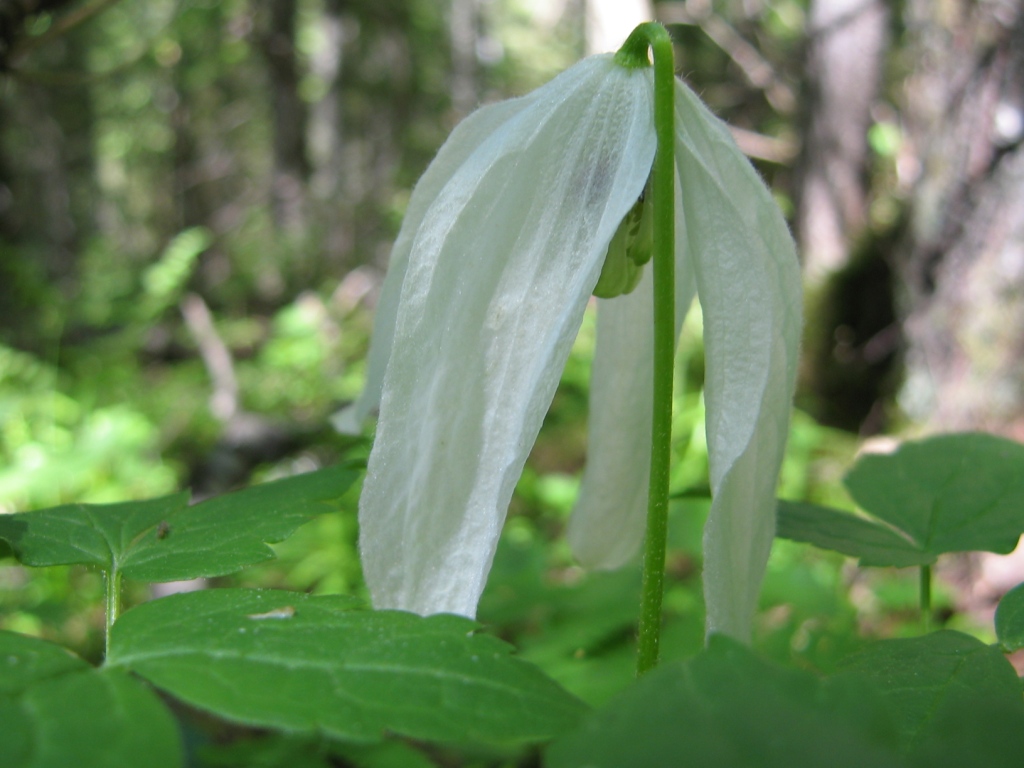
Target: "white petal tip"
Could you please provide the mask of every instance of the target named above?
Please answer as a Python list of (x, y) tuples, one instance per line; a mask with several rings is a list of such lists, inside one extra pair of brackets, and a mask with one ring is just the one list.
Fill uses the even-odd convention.
[(357, 405), (353, 404), (342, 409), (336, 413), (330, 418), (330, 422), (336, 431), (342, 434), (349, 435), (359, 435), (362, 431), (362, 424), (363, 418), (357, 411)]

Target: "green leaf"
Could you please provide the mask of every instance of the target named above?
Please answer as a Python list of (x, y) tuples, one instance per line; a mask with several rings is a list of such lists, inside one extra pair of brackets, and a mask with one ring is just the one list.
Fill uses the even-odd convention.
[(72, 504), (31, 512), (0, 516), (0, 538), (7, 539), (20, 562), (33, 566), (84, 564), (122, 572), (127, 578), (157, 582), (223, 575), (274, 556), (267, 544), (282, 540), (315, 515), (336, 509), (338, 500), (358, 477), (358, 467), (345, 464), (252, 487), (188, 507), (187, 492), (150, 500), (98, 505)]
[[(487, 626), (501, 627), (501, 636), (516, 646), (520, 657), (536, 664), (568, 690), (592, 706), (606, 703), (611, 697), (636, 679), (636, 600), (640, 590), (641, 576), (638, 563), (611, 571), (588, 571), (570, 581), (551, 579), (552, 560), (549, 543), (541, 535), (524, 538), (503, 537), (498, 546), (490, 575), (476, 617)], [(704, 646), (703, 622), (695, 619), (702, 607), (693, 603), (699, 593), (698, 573), (690, 567), (689, 553), (698, 548), (709, 500), (698, 502), (675, 502), (670, 506), (668, 559), (671, 573), (666, 582), (666, 611), (662, 631), (662, 661), (691, 657)]]
[(1024, 754), (1024, 721), (1018, 709), (980, 698), (969, 702), (959, 702), (945, 709), (937, 715), (926, 739), (909, 756), (911, 768), (964, 768), (968, 766), (983, 766), (987, 768), (1020, 768)]
[(721, 636), (712, 636), (708, 649), (690, 661), (665, 664), (639, 680), (605, 708), (592, 714), (577, 731), (555, 742), (547, 754), (546, 768), (659, 768), (676, 765), (691, 765), (703, 768), (764, 768), (824, 765), (837, 768), (888, 767), (902, 765), (894, 752), (895, 736), (888, 728), (884, 711), (870, 693), (854, 683), (822, 681), (807, 673), (779, 668), (760, 660), (747, 647)]
[(531, 665), (509, 655), (510, 647), (493, 637), (475, 634), (476, 623), (450, 614), (424, 617), (402, 612), (353, 610), (354, 600), (338, 596), (314, 596), (282, 591), (214, 590), (173, 596), (137, 606), (121, 616), (113, 627), (108, 664), (128, 668), (187, 703), (246, 724), (295, 732), (318, 731), (343, 740), (372, 743), (388, 732), (425, 740), (496, 744), (542, 741), (574, 724), (586, 707)]
[(0, 631), (0, 764), (6, 768), (117, 768), (143, 765), (154, 768), (171, 768), (182, 765), (183, 753), (174, 718), (150, 689), (121, 670), (96, 669), (58, 645), (14, 633)]
[(992, 435), (969, 433), (938, 436), (921, 441), (904, 443), (894, 454), (864, 454), (843, 481), (856, 503), (876, 520), (870, 520), (829, 508), (783, 501), (779, 506), (777, 535), (860, 557), (862, 564), (899, 566), (932, 564), (940, 554), (961, 551), (1011, 552), (1024, 529), (1024, 445)]
[(344, 765), (350, 765), (354, 768), (436, 768), (437, 764), (408, 744), (396, 741), (387, 741), (382, 743), (369, 745), (338, 744), (332, 747), (332, 752), (345, 761)]
[(1002, 597), (995, 614), (995, 627), (997, 635), (1002, 646), (1008, 653), (1024, 648), (1024, 584), (1020, 584)]
[(936, 558), (934, 554), (923, 552), (912, 542), (893, 529), (876, 522), (837, 509), (809, 503), (779, 500), (776, 535), (783, 538), (810, 543), (821, 548), (837, 551), (846, 555), (859, 558), (862, 565), (903, 567), (933, 563)]
[(946, 725), (959, 715), (981, 706), (998, 709), (1024, 729), (1024, 711), (1020, 683), (1013, 668), (998, 650), (968, 635), (951, 631), (941, 631), (919, 638), (886, 640), (874, 643), (851, 656), (839, 665), (840, 674), (869, 682), (878, 688), (889, 703), (905, 749), (914, 750), (945, 734)]
[(199, 752), (203, 768), (330, 768), (341, 765), (351, 768), (437, 768), (437, 764), (408, 743), (392, 740), (371, 744), (356, 744), (331, 741), (316, 737), (274, 733), (254, 739), (236, 740), (226, 744), (203, 745)]
[(305, 738), (284, 734), (270, 734), (252, 739), (236, 739), (226, 744), (216, 743), (202, 746), (197, 750), (203, 768), (331, 768), (326, 752), (326, 746), (321, 740)]

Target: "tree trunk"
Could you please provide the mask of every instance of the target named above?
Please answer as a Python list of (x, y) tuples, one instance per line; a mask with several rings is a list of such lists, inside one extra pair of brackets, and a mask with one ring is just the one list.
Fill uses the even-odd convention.
[(463, 118), (476, 108), (479, 98), (478, 93), (477, 50), (478, 0), (451, 0), (449, 20), (449, 34), (451, 46), (451, 100), (453, 116), (457, 120)]
[(910, 0), (906, 10), (906, 26), (917, 68), (907, 82), (904, 95), (907, 132), (920, 171), (912, 189), (908, 235), (898, 256), (906, 292), (907, 378), (902, 403), (913, 417), (941, 429), (986, 429), (1024, 439), (1024, 146), (1024, 3), (932, 2), (928, 0)]
[[(0, 240), (1, 257), (8, 261), (0, 271), (0, 324), (11, 329), (10, 341), (30, 347), (41, 340), (29, 338), (24, 330), (35, 325), (29, 318), (46, 318), (50, 324), (55, 319), (52, 304), (74, 297), (79, 285), (79, 257), (82, 244), (96, 233), (93, 138), (94, 116), (91, 91), (83, 85), (45, 87), (13, 76), (0, 92), (2, 119), (0, 125)], [(86, 42), (81, 35), (69, 35), (60, 46), (53, 46), (37, 55), (47, 66), (72, 72), (85, 71)]]
[(616, 51), (638, 24), (654, 19), (653, 3), (649, 0), (587, 0), (585, 22), (586, 47), (588, 54)]
[(326, 39), (326, 44), (318, 48), (311, 57), (310, 69), (325, 85), (324, 96), (312, 105), (309, 115), (309, 153), (312, 163), (311, 191), (317, 207), (316, 220), (321, 236), (321, 247), (325, 266), (329, 264), (339, 271), (345, 257), (352, 249), (351, 220), (343, 211), (344, 173), (344, 100), (342, 76), (346, 62), (348, 32), (343, 15), (345, 0), (327, 0), (323, 5), (318, 26), (320, 34)]
[(877, 99), (881, 81), (881, 67), (887, 44), (888, 10), (880, 0), (815, 0), (811, 3), (805, 88), (806, 122), (799, 177), (796, 229), (806, 277), (814, 286), (847, 263), (852, 241), (860, 234), (866, 220), (868, 146), (867, 135), (871, 120), (871, 109)]
[(271, 200), (275, 224), (285, 233), (301, 233), (306, 219), (306, 187), (310, 172), (306, 141), (307, 109), (299, 94), (299, 76), (295, 44), (297, 0), (269, 0), (265, 31), (261, 38), (262, 48), (267, 64), (270, 82), (273, 135), (274, 166), (271, 184)]
[(882, 84), (881, 70), (887, 51), (888, 8), (881, 0), (813, 0), (810, 7), (800, 102), (801, 150), (795, 173), (795, 233), (809, 291), (800, 402), (822, 423), (869, 435), (884, 429), (885, 404), (893, 394), (899, 331), (893, 308), (892, 275), (883, 253), (892, 239), (868, 229), (869, 174), (870, 164), (868, 133)]

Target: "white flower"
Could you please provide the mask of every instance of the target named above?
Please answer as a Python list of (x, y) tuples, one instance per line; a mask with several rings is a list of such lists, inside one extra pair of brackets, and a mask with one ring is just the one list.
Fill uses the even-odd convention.
[[(379, 301), (364, 394), (336, 423), (352, 430), (379, 404), (380, 417), (360, 504), (360, 544), (365, 576), (375, 607), (474, 615), (516, 482), (541, 425), (616, 229), (645, 187), (655, 154), (652, 70), (628, 69), (604, 55), (587, 58), (528, 96), (479, 109), (456, 128), (413, 192)], [(677, 80), (676, 96), (677, 210), (677, 324), (681, 322), (696, 290), (703, 309), (706, 356), (705, 392), (713, 503), (705, 534), (705, 586), (709, 630), (746, 637), (774, 531), (774, 488), (785, 442), (800, 328), (800, 275), (789, 232), (768, 192), (720, 122)], [(594, 567), (616, 567), (632, 557), (643, 537), (649, 464), (652, 372), (650, 268), (630, 295), (599, 301), (597, 347), (594, 355), (588, 464), (568, 536), (581, 562)]]

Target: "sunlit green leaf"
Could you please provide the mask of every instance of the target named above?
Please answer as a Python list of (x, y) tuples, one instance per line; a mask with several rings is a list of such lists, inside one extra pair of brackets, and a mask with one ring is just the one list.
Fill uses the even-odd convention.
[(606, 707), (588, 717), (581, 728), (552, 745), (545, 765), (549, 768), (659, 768), (688, 764), (705, 768), (792, 768), (799, 766), (895, 767), (902, 764), (894, 753), (895, 736), (887, 726), (884, 711), (870, 693), (857, 684), (824, 682), (807, 673), (779, 668), (763, 662), (744, 646), (720, 636), (712, 636), (708, 650), (688, 662), (666, 664), (641, 679)]
[(942, 631), (922, 637), (879, 641), (854, 654), (840, 665), (840, 673), (868, 681), (878, 689), (888, 701), (905, 748), (911, 751), (944, 734), (946, 725), (958, 715), (983, 705), (1003, 713), (1024, 733), (1024, 702), (1019, 681), (1013, 668), (998, 650), (968, 635), (951, 631)]
[(116, 768), (131, 766), (170, 768), (183, 765), (182, 747), (173, 717), (148, 686), (115, 669), (96, 669), (57, 645), (14, 633), (0, 631), (0, 764), (6, 768)]
[(84, 564), (109, 569), (116, 568), (129, 578), (157, 582), (223, 575), (274, 556), (266, 542), (279, 542), (315, 515), (337, 509), (338, 500), (359, 476), (355, 465), (341, 465), (256, 486), (190, 506), (186, 492), (150, 500), (112, 504), (71, 504), (38, 511), (0, 516), (0, 537), (8, 541), (21, 563), (33, 566)]
[(213, 234), (204, 227), (193, 227), (184, 230), (176, 235), (168, 244), (158, 261), (148, 268), (142, 276), (143, 293), (139, 300), (140, 315), (143, 320), (153, 318), (173, 304), (180, 294), (188, 280), (200, 255), (213, 243)]
[(113, 628), (108, 664), (133, 670), (157, 686), (192, 705), (246, 724), (295, 732), (318, 731), (347, 741), (372, 742), (390, 732), (424, 740), (508, 744), (545, 740), (572, 725), (586, 707), (531, 665), (508, 655), (511, 647), (492, 637), (475, 634), (476, 623), (447, 614), (424, 618), (408, 613), (353, 610), (354, 600), (339, 596), (313, 596), (281, 591), (214, 590), (178, 595), (141, 605), (123, 614)]
[(864, 565), (904, 566), (933, 563), (939, 554), (961, 551), (1011, 552), (1024, 530), (1024, 445), (992, 435), (971, 433), (944, 435), (917, 442), (908, 442), (893, 454), (864, 454), (844, 480), (855, 502), (875, 520), (816, 505), (783, 502), (779, 505), (777, 535), (859, 557)]

